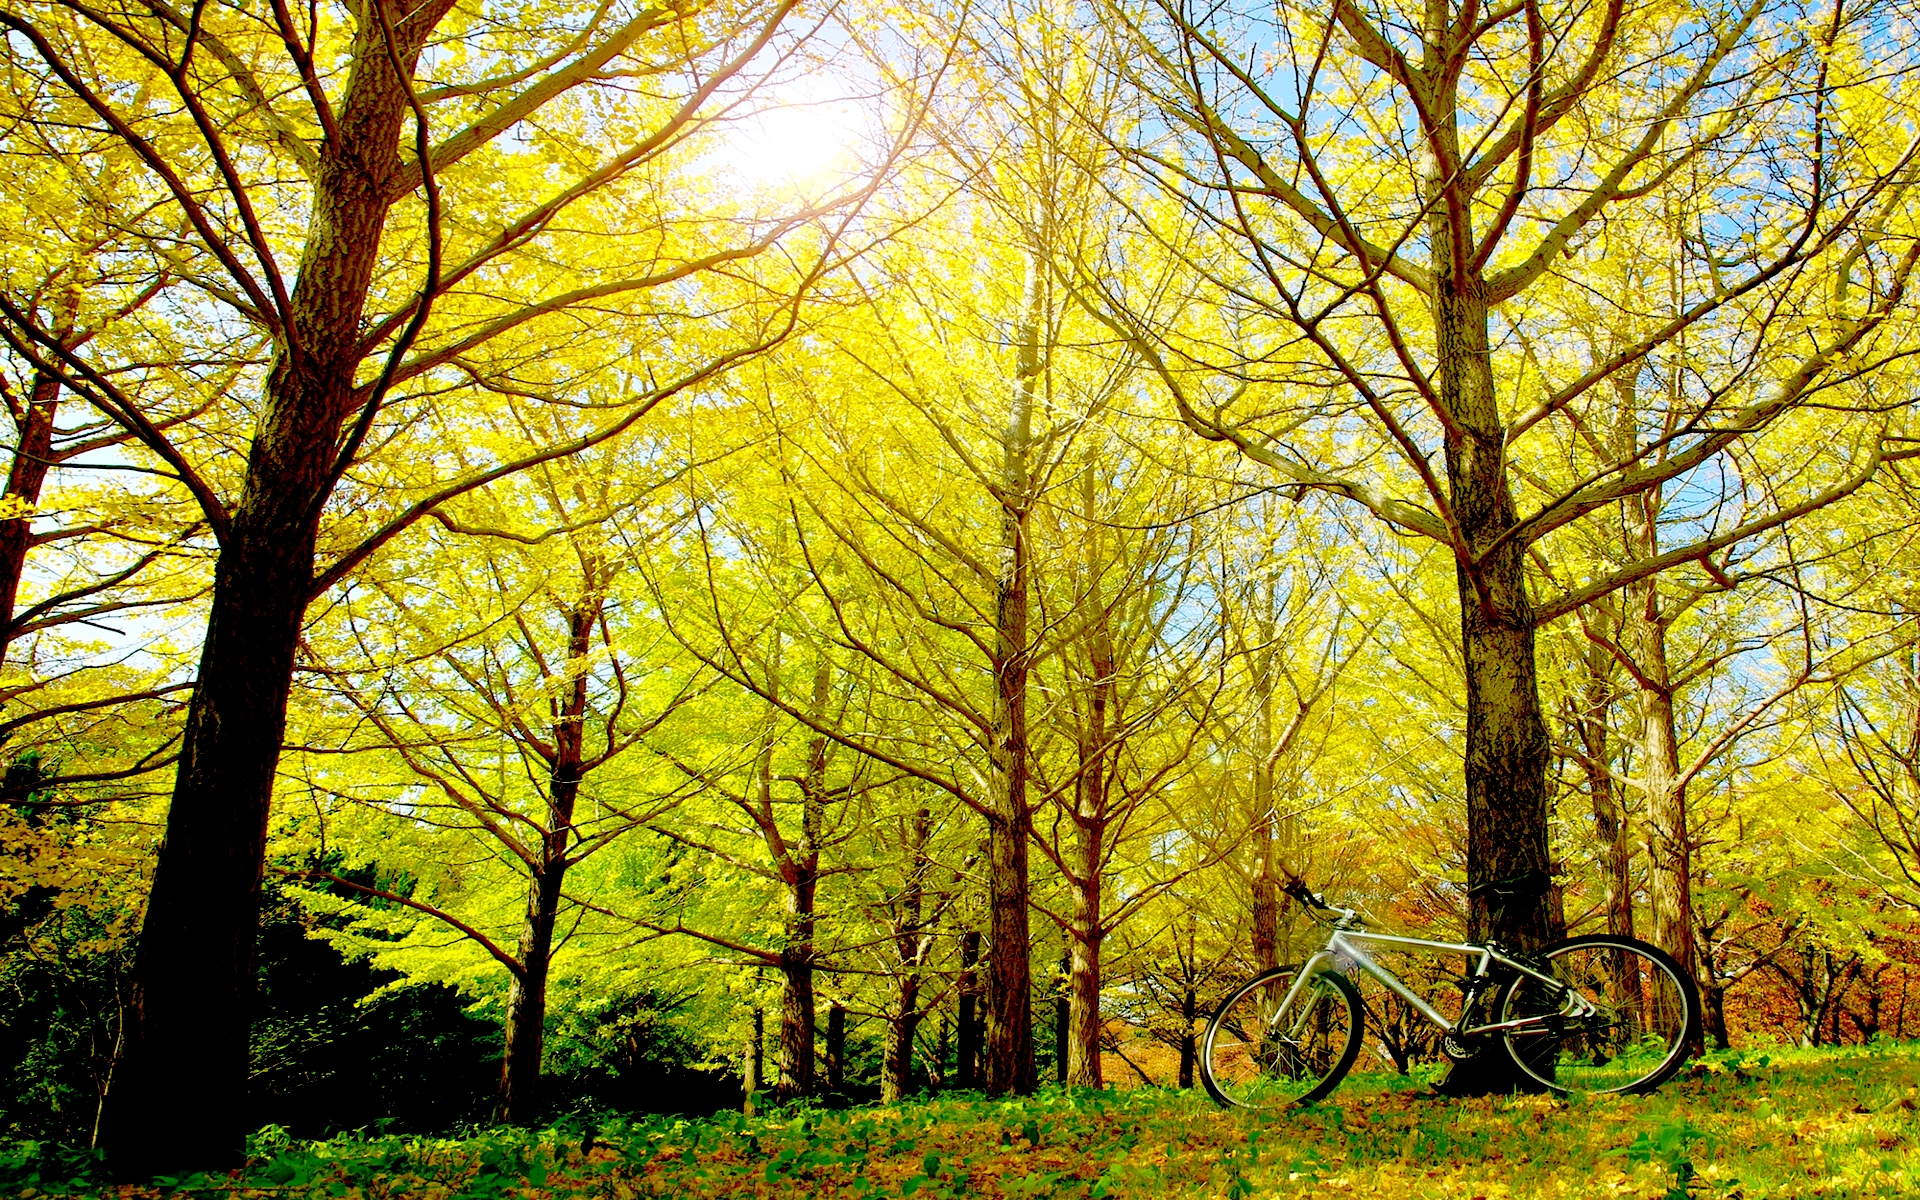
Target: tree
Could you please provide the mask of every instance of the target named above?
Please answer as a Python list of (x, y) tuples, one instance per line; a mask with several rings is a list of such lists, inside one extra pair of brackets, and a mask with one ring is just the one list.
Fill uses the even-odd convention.
[[(852, 633), (836, 599), (836, 615), (849, 642), (932, 706), (959, 718), (984, 759), (963, 778), (945, 768), (928, 777), (982, 817), (987, 829), (984, 1084), (993, 1093), (1025, 1093), (1035, 1086), (1032, 1007), (1031, 866), (1037, 812), (1072, 793), (1075, 848), (1048, 847), (1075, 889), (1071, 936), (1077, 1080), (1097, 1083), (1098, 942), (1106, 929), (1099, 912), (1108, 820), (1104, 790), (1118, 752), (1102, 710), (1093, 729), (1082, 723), (1066, 784), (1043, 791), (1041, 728), (1032, 712), (1038, 679), (1062, 654), (1051, 628), (1061, 621), (1083, 623), (1094, 704), (1111, 701), (1116, 679), (1099, 665), (1105, 607), (1094, 590), (1048, 615), (1046, 593), (1074, 556), (1063, 545), (1044, 546), (1039, 515), (1070, 473), (1070, 452), (1125, 387), (1135, 364), (1076, 341), (1070, 307), (1056, 285), (1060, 264), (1081, 254), (1102, 226), (1101, 169), (1113, 159), (1065, 115), (1077, 106), (1110, 112), (1115, 81), (1100, 71), (1062, 15), (1043, 6), (1007, 4), (970, 23), (956, 21), (951, 35), (967, 52), (959, 68), (979, 103), (934, 114), (930, 126), (940, 150), (933, 169), (951, 172), (964, 190), (948, 210), (983, 239), (979, 252), (954, 264), (989, 287), (919, 296), (901, 313), (881, 312), (876, 348), (844, 340), (846, 355), (907, 404), (943, 455), (938, 491), (964, 489), (991, 514), (991, 527), (969, 513), (955, 522), (919, 503), (925, 488), (906, 488), (865, 461), (864, 439), (839, 438), (855, 515), (838, 524), (816, 503), (815, 512), (877, 578), (880, 595), (896, 594), (933, 638), (984, 665), (994, 690), (989, 700), (948, 684), (949, 667), (926, 671), (906, 653)], [(899, 522), (932, 553), (910, 546), (900, 568), (869, 550), (864, 528), (875, 519)], [(913, 578), (937, 574), (929, 605), (912, 598)], [(938, 369), (916, 362), (916, 342), (944, 358)], [(970, 340), (991, 348), (998, 362), (980, 362)], [(1017, 297), (990, 276), (1021, 280)]]
[[(1859, 604), (1891, 607), (1896, 640), (1891, 652), (1878, 657), (1834, 689), (1830, 705), (1816, 715), (1806, 749), (1797, 757), (1819, 781), (1822, 789), (1851, 819), (1838, 824), (1835, 857), (1888, 903), (1910, 912), (1920, 910), (1920, 654), (1907, 599), (1890, 579), (1845, 597)], [(1878, 560), (1888, 547), (1875, 547), (1870, 553)]]
[[(68, 346), (31, 311), (0, 301), (12, 349), (128, 429), (197, 502), (220, 552), (165, 840), (142, 927), (133, 1013), (103, 1132), (118, 1171), (131, 1177), (168, 1167), (225, 1165), (239, 1154), (252, 950), (267, 819), (298, 635), (307, 607), (401, 530), (455, 495), (619, 434), (656, 404), (780, 338), (830, 236), (760, 281), (738, 267), (794, 230), (807, 214), (743, 215), (723, 233), (673, 202), (672, 163), (687, 160), (687, 138), (740, 100), (748, 68), (782, 35), (790, 2), (693, 9), (559, 4), (515, 17), (440, 0), (413, 9), (381, 3), (297, 14), (289, 8), (23, 6), (0, 14), (12, 67), (35, 78), (44, 126), (63, 121), (140, 173), (153, 191), (120, 217), (143, 237), (145, 259), (191, 281), (209, 339), (257, 331), (271, 355), (229, 391), (258, 405), (176, 438), (118, 380), (120, 364)], [(641, 357), (554, 443), (520, 447), (462, 477), (403, 481), (385, 467), (435, 462), (436, 453), (408, 437), (431, 430), (444, 392), (524, 388), (552, 396), (556, 364), (528, 359), (531, 348), (556, 337), (583, 348), (598, 336), (598, 363)], [(588, 303), (622, 314), (589, 334), (570, 315)], [(231, 471), (218, 456), (243, 447), (244, 471)], [(415, 70), (432, 42), (454, 47)], [(686, 327), (706, 327), (711, 340), (675, 338)]]
[[(1136, 209), (1131, 239), (1078, 267), (1075, 287), (1156, 370), (1182, 419), (1199, 435), (1231, 444), (1290, 486), (1328, 491), (1366, 509), (1403, 536), (1434, 540), (1453, 557), (1464, 673), (1468, 895), (1474, 933), (1526, 948), (1549, 937), (1548, 736), (1537, 685), (1536, 630), (1546, 622), (1676, 564), (1703, 560), (1856, 490), (1887, 462), (1913, 452), (1900, 427), (1858, 385), (1901, 355), (1886, 323), (1900, 311), (1920, 246), (1904, 234), (1915, 142), (1895, 148), (1859, 123), (1860, 103), (1906, 113), (1903, 83), (1871, 73), (1880, 31), (1872, 11), (1835, 5), (1815, 20), (1758, 0), (1685, 19), (1625, 5), (1337, 3), (1326, 9), (1283, 3), (1267, 15), (1156, 0), (1107, 6), (1151, 119), (1136, 126), (1126, 152), (1178, 210)], [(1529, 558), (1550, 561), (1572, 529), (1760, 443), (1799, 449), (1794, 486), (1724, 524), (1701, 513), (1693, 535), (1541, 594)], [(1595, 302), (1638, 317), (1649, 332), (1600, 360), (1522, 354), (1568, 326), (1557, 296), (1613, 251), (1617, 229), (1680, 265), (1672, 293), (1610, 295)], [(1582, 448), (1581, 431), (1612, 385), (1686, 354), (1687, 384), (1628, 456), (1602, 458)], [(1808, 444), (1814, 402), (1853, 414), (1839, 434)]]
[[(172, 626), (190, 621), (209, 584), (204, 524), (126, 431), (65, 393), (57, 374), (8, 350), (0, 364), (0, 392), (15, 430), (0, 509), (0, 700), (9, 710), (0, 725), (0, 739), (54, 771), (47, 785), (79, 784), (62, 803), (101, 804), (100, 783), (159, 772), (173, 765), (184, 695)], [(259, 345), (243, 338), (223, 357), (173, 371), (163, 366), (176, 348), (156, 314), (179, 281), (163, 271), (156, 277), (116, 219), (138, 192), (103, 152), (75, 165), (63, 153), (75, 134), (33, 122), (44, 101), (31, 74), (11, 72), (0, 101), (11, 134), (0, 142), (0, 167), (11, 181), (6, 197), (24, 215), (0, 235), (9, 268), (2, 288), (9, 302), (33, 315), (68, 349), (111, 342), (113, 355), (139, 362), (120, 377), (123, 387), (148, 390), (156, 402), (156, 418), (172, 428), (204, 411)]]
[[(975, 812), (987, 827), (986, 1085), (997, 1092), (1028, 1092), (1033, 1085), (1029, 860), (1033, 836), (1033, 732), (1027, 708), (1038, 659), (1050, 650), (1030, 623), (1036, 588), (1032, 517), (1085, 410), (1111, 391), (1068, 389), (1053, 372), (1058, 299), (1019, 230), (975, 228), (981, 264), (956, 255), (956, 268), (983, 287), (916, 295), (815, 333), (837, 353), (782, 364), (763, 381), (766, 427), (781, 449), (777, 483), (792, 493), (785, 506), (736, 507), (705, 545), (711, 590), (703, 609), (676, 613), (681, 640), (707, 663), (793, 720), (883, 768), (919, 779)], [(814, 646), (841, 650), (874, 678), (864, 685), (871, 699), (825, 722), (781, 684), (747, 617), (773, 600), (799, 624), (794, 633)], [(881, 271), (905, 258), (906, 243), (894, 243)]]
[[(881, 879), (881, 893), (871, 905), (887, 933), (878, 948), (879, 974), (891, 983), (891, 994), (883, 994), (880, 1010), (885, 1026), (879, 1084), (882, 1102), (900, 1101), (911, 1090), (916, 1039), (927, 1011), (945, 997), (948, 988), (927, 989), (927, 983), (940, 981), (933, 973), (940, 929), (960, 893), (957, 887), (934, 888), (934, 855), (938, 833), (931, 808), (922, 806), (909, 812), (891, 814), (898, 835), (887, 848), (897, 848), (898, 861), (894, 872), (874, 871), (867, 877)], [(944, 1033), (928, 1073), (936, 1077), (944, 1065)], [(964, 966), (956, 981), (964, 984)], [(875, 823), (885, 827), (885, 816)], [(955, 883), (965, 871), (955, 872)]]
[[(671, 540), (673, 517), (658, 506), (658, 492), (689, 468), (671, 443), (631, 437), (562, 462), (540, 464), (506, 487), (436, 510), (439, 532), (414, 538), (397, 560), (347, 590), (309, 641), (307, 679), (324, 690), (333, 714), (310, 714), (303, 731), (311, 749), (348, 757), (347, 777), (335, 787), (370, 804), (432, 822), (447, 838), (476, 839), (523, 881), (525, 901), (512, 949), (474, 927), (491, 923), (469, 912), (466, 919), (410, 897), (382, 897), (434, 917), (481, 945), (510, 974), (497, 1111), (502, 1120), (530, 1124), (545, 1112), (541, 1083), (548, 989), (561, 917), (571, 908), (582, 918), (597, 905), (567, 893), (568, 874), (630, 833), (659, 820), (699, 785), (625, 769), (627, 760), (686, 741), (675, 714), (702, 699), (711, 681), (661, 653), (663, 636), (622, 582), (635, 557)], [(332, 871), (294, 870), (293, 875), (366, 891)], [(510, 412), (500, 422), (523, 426), (553, 414)], [(527, 529), (527, 513), (541, 513), (553, 525)]]
[[(1690, 972), (1696, 972), (1695, 853), (1710, 834), (1689, 805), (1688, 791), (1799, 696), (1848, 673), (1863, 657), (1829, 635), (1803, 590), (1808, 571), (1793, 528), (1782, 525), (1700, 560), (1633, 581), (1576, 611), (1585, 659), (1576, 756), (1583, 763), (1598, 832), (1611, 846), (1609, 928), (1631, 934), (1625, 814), (1615, 795), (1607, 710), (1617, 686), (1629, 705), (1632, 770), (1619, 778), (1643, 796), (1650, 938)], [(1541, 568), (1554, 585), (1572, 573), (1598, 574), (1618, 564), (1657, 559), (1671, 543), (1693, 539), (1708, 497), (1715, 510), (1743, 514), (1781, 505), (1777, 490), (1792, 486), (1804, 463), (1785, 440), (1741, 447), (1715, 468), (1649, 487), (1621, 503), (1619, 525), (1589, 523), (1585, 547), (1562, 539), (1559, 562)], [(1697, 354), (1675, 354), (1613, 377), (1577, 433), (1587, 452), (1612, 472), (1626, 471), (1639, 459), (1658, 464), (1673, 452), (1686, 406), (1672, 399), (1684, 393)], [(1665, 255), (1657, 225), (1652, 246), (1643, 246), (1630, 231), (1615, 231), (1610, 259), (1592, 266), (1589, 277), (1613, 282), (1605, 291), (1674, 293), (1682, 266)], [(1607, 360), (1650, 335), (1648, 318), (1566, 297), (1569, 329), (1590, 359)], [(1823, 513), (1829, 542), (1840, 532)]]
[[(772, 691), (749, 770), (737, 773), (731, 788), (696, 769), (685, 769), (688, 776), (702, 780), (731, 807), (730, 819), (713, 817), (683, 829), (663, 822), (652, 826), (655, 832), (774, 885), (780, 900), (779, 932), (772, 947), (759, 946), (678, 920), (673, 927), (654, 925), (655, 931), (690, 935), (777, 970), (782, 984), (774, 1100), (783, 1102), (815, 1094), (816, 972), (823, 959), (819, 942), (819, 887), (825, 876), (847, 872), (848, 865), (823, 865), (823, 853), (843, 841), (850, 810), (844, 802), (861, 783), (862, 759), (836, 784), (830, 775), (838, 748), (823, 731), (832, 720), (831, 709), (845, 707), (851, 688), (836, 688), (836, 669), (830, 652), (812, 646), (802, 660), (808, 677), (798, 769), (782, 771), (775, 757), (793, 724), (781, 717), (790, 661), (785, 633), (777, 627), (766, 636), (757, 664)], [(727, 834), (750, 847), (742, 851), (722, 843)]]
[(1154, 427), (1109, 414), (1083, 435), (1075, 488), (1061, 488), (1041, 513), (1047, 545), (1062, 562), (1040, 607), (1057, 648), (1045, 690), (1059, 697), (1052, 733), (1066, 748), (1036, 758), (1045, 811), (1037, 842), (1069, 892), (1063, 912), (1041, 904), (1067, 937), (1065, 1033), (1059, 1068), (1070, 1087), (1101, 1087), (1103, 946), (1110, 936), (1193, 868), (1155, 862), (1154, 844), (1179, 828), (1179, 815), (1167, 798), (1194, 769), (1195, 749), (1211, 726), (1223, 692), (1217, 669), (1219, 623), (1194, 614), (1197, 607), (1218, 598), (1195, 531), (1155, 519), (1164, 513), (1206, 508), (1216, 489), (1188, 474), (1189, 463), (1156, 461), (1143, 452)]

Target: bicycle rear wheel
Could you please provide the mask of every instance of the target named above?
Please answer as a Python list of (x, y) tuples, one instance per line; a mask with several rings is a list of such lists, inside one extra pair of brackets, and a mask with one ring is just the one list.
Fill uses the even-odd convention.
[[(1635, 939), (1610, 934), (1569, 939), (1547, 948), (1540, 956), (1560, 986), (1518, 975), (1504, 986), (1496, 1004), (1499, 1022), (1545, 1017), (1544, 1024), (1503, 1035), (1508, 1052), (1525, 1073), (1556, 1091), (1638, 1093), (1652, 1090), (1677, 1072), (1700, 1033), (1700, 1003), (1697, 988), (1682, 967), (1663, 951)], [(1582, 1016), (1573, 998), (1576, 994), (1593, 1005), (1596, 1012)]]
[(1201, 1054), (1202, 1080), (1209, 1094), (1220, 1104), (1262, 1110), (1316, 1101), (1332, 1091), (1351, 1067), (1360, 1048), (1363, 1031), (1361, 1002), (1355, 987), (1339, 974), (1315, 973), (1294, 993), (1301, 969), (1297, 965), (1278, 968), (1246, 982), (1220, 1005), (1205, 1030)]

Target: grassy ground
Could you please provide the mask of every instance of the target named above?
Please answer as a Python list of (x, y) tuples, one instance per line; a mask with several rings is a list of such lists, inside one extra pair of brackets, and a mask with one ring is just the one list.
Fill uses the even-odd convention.
[(464, 1140), (360, 1136), (297, 1144), (264, 1132), (248, 1169), (230, 1176), (188, 1178), (157, 1188), (103, 1189), (87, 1181), (92, 1161), (33, 1146), (0, 1153), (0, 1194), (114, 1196), (129, 1200), (181, 1195), (491, 1200), (501, 1197), (1001, 1197), (1226, 1198), (1380, 1195), (1391, 1197), (1797, 1197), (1902, 1196), (1920, 1193), (1920, 1043), (1854, 1049), (1717, 1055), (1650, 1097), (1563, 1101), (1530, 1097), (1449, 1101), (1390, 1078), (1352, 1079), (1321, 1106), (1268, 1116), (1219, 1111), (1200, 1095), (1154, 1090), (1097, 1093), (1052, 1091), (1018, 1103), (959, 1096), (840, 1112), (797, 1110), (764, 1117), (561, 1126), (534, 1132), (488, 1131)]

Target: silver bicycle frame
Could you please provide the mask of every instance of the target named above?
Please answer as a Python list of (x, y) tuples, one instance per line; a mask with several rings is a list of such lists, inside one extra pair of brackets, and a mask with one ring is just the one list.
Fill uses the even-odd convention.
[(1367, 973), (1446, 1033), (1459, 1036), (1522, 1031), (1546, 1025), (1546, 1017), (1535, 1016), (1462, 1028), (1423, 999), (1388, 969), (1377, 963), (1362, 947), (1362, 943), (1452, 953), (1479, 958), (1473, 967), (1474, 977), (1485, 978), (1495, 963), (1564, 991), (1569, 1006), (1556, 1016), (1586, 1017), (1600, 1011), (1591, 1001), (1552, 977), (1506, 955), (1493, 946), (1439, 941), (1373, 932), (1341, 925), (1334, 928), (1324, 947), (1305, 962), (1275, 1014), (1291, 1011), (1301, 989), (1322, 973), (1344, 969), (1340, 964), (1347, 963)]

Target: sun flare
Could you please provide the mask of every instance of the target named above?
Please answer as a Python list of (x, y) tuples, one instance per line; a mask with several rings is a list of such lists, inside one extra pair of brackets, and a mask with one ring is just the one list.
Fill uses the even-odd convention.
[(786, 191), (817, 193), (860, 168), (859, 147), (863, 139), (862, 112), (851, 100), (809, 98), (777, 103), (730, 120), (723, 144), (708, 158), (708, 165), (731, 185), (745, 192)]

